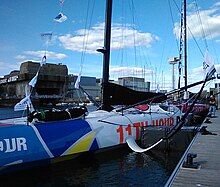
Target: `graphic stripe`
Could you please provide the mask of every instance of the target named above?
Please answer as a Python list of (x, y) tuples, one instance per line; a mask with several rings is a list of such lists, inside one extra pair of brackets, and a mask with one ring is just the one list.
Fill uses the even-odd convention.
[(52, 153), (51, 152), (42, 138), (39, 132), (35, 126), (33, 125), (31, 125), (31, 126), (35, 132), (36, 134), (36, 135), (41, 143), (43, 147), (47, 153), (50, 157), (51, 158), (53, 158), (54, 157)]

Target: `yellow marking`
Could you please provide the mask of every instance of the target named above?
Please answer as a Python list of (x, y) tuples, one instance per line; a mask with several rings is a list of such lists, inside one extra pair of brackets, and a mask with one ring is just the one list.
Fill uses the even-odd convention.
[(96, 131), (92, 133), (91, 133), (81, 140), (73, 147), (64, 155), (68, 155), (76, 153), (88, 151), (89, 148), (93, 140), (96, 133)]

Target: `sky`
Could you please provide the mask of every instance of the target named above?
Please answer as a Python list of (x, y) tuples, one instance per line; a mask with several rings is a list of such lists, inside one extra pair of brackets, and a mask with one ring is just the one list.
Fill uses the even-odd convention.
[[(76, 75), (81, 71), (83, 76), (102, 77), (103, 55), (95, 50), (103, 47), (105, 12), (105, 0), (65, 0), (62, 4), (57, 0), (6, 0), (0, 2), (0, 23), (1, 27), (0, 38), (0, 77), (8, 74), (14, 70), (19, 70), (20, 64), (28, 60), (40, 62), (46, 52), (47, 63), (61, 63), (67, 65), (69, 73)], [(110, 79), (117, 80), (118, 77), (127, 76), (133, 76), (144, 77), (146, 81), (151, 82), (151, 88), (154, 89), (159, 85), (160, 89), (170, 90), (172, 87), (172, 67), (168, 62), (168, 58), (179, 57), (179, 41), (181, 0), (113, 0), (113, 9), (111, 47), (110, 68)], [(202, 80), (203, 76), (202, 64), (204, 60), (204, 54), (207, 49), (211, 55), (217, 71), (220, 71), (219, 65), (220, 59), (219, 55), (220, 47), (220, 2), (216, 0), (187, 0), (187, 62), (188, 84)], [(53, 20), (61, 12), (68, 18), (61, 23)], [(177, 65), (175, 65), (175, 86), (177, 85), (178, 73)], [(46, 33), (53, 33), (51, 38), (41, 36)], [(207, 85), (212, 87), (214, 83)], [(183, 66), (182, 77), (184, 72)]]

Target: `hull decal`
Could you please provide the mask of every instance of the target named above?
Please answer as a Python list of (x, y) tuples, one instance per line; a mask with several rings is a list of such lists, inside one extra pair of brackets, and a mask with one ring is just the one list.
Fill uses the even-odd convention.
[(52, 158), (54, 157), (52, 153), (51, 152), (42, 138), (36, 127), (33, 125), (31, 125), (31, 126), (35, 132), (36, 134), (36, 135), (41, 143), (43, 147), (51, 159)]
[(50, 122), (46, 122), (42, 124), (39, 124), (35, 126), (43, 140), (54, 157), (58, 157), (62, 155), (67, 149), (81, 138), (85, 136), (88, 133), (92, 131), (91, 127), (89, 125), (85, 120), (79, 119), (75, 119), (73, 120), (69, 120)]
[(93, 130), (82, 137), (76, 142), (65, 151), (62, 155), (62, 156), (66, 155), (70, 155), (76, 153), (84, 152), (90, 150), (91, 146), (93, 145), (94, 139), (95, 139), (97, 134), (100, 130), (104, 128), (105, 127), (100, 127), (98, 128)]

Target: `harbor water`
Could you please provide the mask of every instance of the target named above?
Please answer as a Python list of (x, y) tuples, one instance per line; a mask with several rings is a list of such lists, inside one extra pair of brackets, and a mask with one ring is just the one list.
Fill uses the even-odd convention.
[[(169, 153), (154, 151), (146, 153), (137, 153), (133, 152), (126, 146), (119, 149), (98, 153), (90, 153), (84, 154), (74, 159), (44, 166), (41, 166), (21, 171), (0, 176), (1, 186), (34, 186), (45, 187), (80, 186), (156, 186), (164, 186), (179, 160), (182, 154), (181, 152)], [(0, 108), (0, 118), (5, 119), (13, 116), (15, 118), (23, 114), (20, 112), (13, 113), (13, 109), (7, 108)]]

